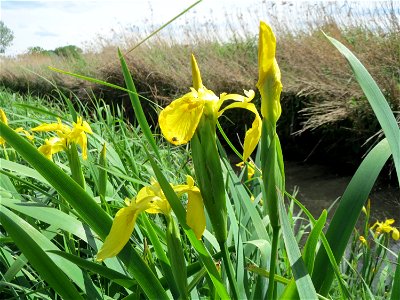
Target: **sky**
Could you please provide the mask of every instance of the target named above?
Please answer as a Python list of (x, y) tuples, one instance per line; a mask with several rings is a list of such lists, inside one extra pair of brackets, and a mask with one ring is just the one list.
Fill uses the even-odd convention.
[[(37, 46), (47, 49), (53, 49), (57, 47), (72, 44), (83, 47), (86, 42), (94, 40), (98, 36), (110, 36), (114, 33), (122, 31), (127, 27), (145, 27), (149, 24), (161, 24), (165, 23), (194, 3), (194, 0), (157, 0), (141, 1), (137, 0), (125, 1), (116, 0), (112, 1), (101, 0), (93, 1), (48, 1), (7, 1), (1, 0), (1, 19), (13, 32), (15, 37), (12, 46), (6, 50), (6, 55), (13, 55), (23, 53), (28, 47)], [(228, 7), (230, 11), (236, 11), (250, 5), (252, 1), (234, 0), (222, 0), (218, 1), (204, 0), (177, 22), (187, 22), (189, 17), (204, 21), (211, 18), (217, 21), (223, 19), (226, 11), (223, 7)]]
[[(84, 49), (92, 42), (97, 41), (99, 37), (106, 38), (123, 35), (127, 28), (133, 28), (141, 32), (152, 24), (156, 26), (165, 23), (193, 4), (196, 0), (94, 0), (67, 1), (61, 0), (33, 1), (1, 0), (0, 18), (13, 32), (15, 37), (12, 46), (7, 49), (5, 54), (12, 56), (26, 52), (29, 47), (38, 46), (48, 50), (67, 45), (75, 45)], [(279, 4), (280, 9), (276, 10), (277, 14), (287, 15), (288, 1), (246, 0), (204, 0), (175, 22), (171, 26), (183, 26), (191, 22), (202, 23), (211, 22), (218, 25), (226, 24), (228, 18), (234, 25), (244, 21), (253, 22), (250, 28), (254, 28), (254, 34), (258, 29), (258, 16), (251, 15), (249, 11), (259, 11), (262, 18), (268, 22), (267, 17), (263, 17), (266, 2)], [(238, 15), (244, 19), (237, 22)], [(292, 1), (292, 3), (300, 3), (303, 1)]]

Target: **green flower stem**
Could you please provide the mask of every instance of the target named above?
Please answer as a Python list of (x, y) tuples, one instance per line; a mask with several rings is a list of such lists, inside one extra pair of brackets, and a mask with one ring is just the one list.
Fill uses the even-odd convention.
[(278, 244), (280, 227), (273, 227), (273, 235), (272, 244), (271, 255), (270, 264), (269, 281), (268, 286), (267, 295), (266, 299), (275, 299), (276, 293), (274, 293), (275, 287), (275, 277), (276, 265), (278, 249)]
[(223, 261), (228, 279), (229, 283), (231, 287), (231, 291), (233, 295), (233, 299), (239, 299), (239, 295), (238, 286), (237, 286), (235, 273), (232, 262), (230, 258), (230, 255), (228, 247), (226, 242), (222, 242), (224, 243), (219, 243), (223, 259)]
[(275, 295), (274, 290), (275, 283), (274, 281), (278, 249), (278, 243), (280, 227), (280, 223), (278, 209), (279, 193), (283, 193), (284, 189), (284, 176), (282, 152), (281, 149), (279, 139), (276, 133), (276, 124), (273, 124), (264, 118), (262, 122), (262, 126), (261, 145), (262, 149), (261, 160), (261, 165), (263, 177), (264, 189), (263, 197), (265, 198), (266, 206), (265, 204), (266, 213), (268, 213), (273, 232), (271, 256), (270, 261), (270, 274), (267, 295), (267, 299), (274, 299)]
[(182, 245), (179, 232), (177, 225), (172, 216), (166, 216), (168, 225), (167, 228), (166, 236), (168, 251), (169, 258), (174, 279), (177, 287), (179, 291), (179, 299), (188, 299), (187, 273), (186, 264)]
[(68, 156), (69, 164), (71, 172), (72, 179), (76, 182), (85, 190), (85, 180), (81, 165), (79, 156), (76, 145), (75, 143), (71, 143), (70, 148), (70, 149), (66, 151)]
[(107, 174), (106, 167), (107, 169), (106, 148), (106, 143), (104, 143), (101, 151), (99, 157), (99, 162), (98, 175), (99, 173), (98, 180), (98, 191), (99, 195), (102, 205), (105, 209), (110, 216), (111, 214), (111, 210), (105, 198), (106, 194), (107, 180)]
[[(70, 168), (71, 174), (72, 179), (76, 182), (85, 190), (85, 180), (81, 165), (78, 151), (75, 143), (71, 143), (70, 148), (66, 150), (67, 155)], [(70, 250), (72, 254), (76, 255), (75, 246), (75, 241), (72, 235), (73, 234), (63, 231), (65, 242)], [(69, 207), (68, 202), (63, 198), (62, 200), (65, 206), (65, 207)], [(67, 209), (62, 209), (62, 211), (68, 214), (69, 212), (69, 208), (65, 208)]]
[(220, 243), (225, 243), (227, 235), (227, 211), (225, 193), (225, 185), (219, 156), (217, 148), (215, 130), (216, 122), (213, 115), (203, 115), (202, 119), (191, 141), (192, 155), (196, 176), (203, 200), (211, 222), (216, 239)]

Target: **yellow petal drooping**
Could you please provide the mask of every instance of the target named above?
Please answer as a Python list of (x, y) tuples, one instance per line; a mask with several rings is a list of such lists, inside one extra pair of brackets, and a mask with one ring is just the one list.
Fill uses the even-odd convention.
[(6, 125), (8, 125), (8, 120), (5, 113), (1, 108), (0, 111), (0, 120)]
[(159, 125), (164, 136), (171, 144), (178, 145), (185, 144), (189, 142), (194, 134), (202, 116), (204, 107), (204, 100), (195, 98), (196, 94), (193, 91), (172, 102), (163, 110), (161, 112), (159, 116)]
[(133, 206), (129, 206), (121, 209), (118, 211), (113, 222), (111, 230), (104, 243), (97, 255), (97, 261), (101, 261), (107, 258), (113, 257), (117, 255), (122, 249), (128, 241), (133, 231), (137, 216), (139, 212), (137, 208)]
[(234, 102), (223, 109), (219, 112), (219, 116), (226, 110), (234, 108), (240, 108), (249, 110), (255, 114), (255, 118), (250, 129), (246, 132), (244, 142), (244, 147), (243, 160), (246, 161), (257, 146), (261, 136), (262, 121), (254, 104), (247, 102)]
[(202, 236), (206, 227), (206, 221), (203, 201), (201, 195), (200, 190), (196, 188), (198, 190), (192, 189), (194, 190), (187, 191), (188, 197), (186, 220), (188, 225), (194, 232), (197, 238), (201, 239)]
[(392, 234), (392, 238), (397, 241), (397, 239), (398, 241), (400, 237), (400, 233), (398, 229), (397, 228), (393, 228)]
[(259, 71), (259, 78), (257, 84), (257, 88), (259, 89), (261, 96), (261, 112), (263, 117), (268, 119), (272, 124), (276, 124), (277, 121), (281, 114), (280, 95), (282, 90), (281, 75), (280, 70), (275, 57), (276, 45), (276, 40), (271, 28), (263, 22), (260, 23), (258, 59)]

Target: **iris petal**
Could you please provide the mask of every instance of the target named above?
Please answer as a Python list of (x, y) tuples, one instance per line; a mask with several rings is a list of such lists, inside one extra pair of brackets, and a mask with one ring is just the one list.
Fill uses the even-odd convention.
[(113, 257), (117, 255), (122, 249), (128, 241), (133, 231), (136, 220), (138, 213), (137, 207), (131, 206), (120, 209), (117, 213), (113, 222), (110, 232), (105, 241), (102, 247), (97, 255), (97, 261), (101, 261), (107, 258)]
[(272, 30), (266, 23), (260, 22), (259, 44), (258, 55), (259, 75), (259, 79), (257, 85), (259, 89), (263, 86), (264, 81), (268, 71), (271, 67), (275, 58), (276, 48), (276, 39), (274, 34)]
[(226, 110), (234, 108), (241, 108), (249, 110), (255, 114), (255, 119), (252, 124), (252, 127), (246, 132), (244, 142), (244, 147), (243, 160), (246, 161), (249, 157), (256, 147), (259, 141), (261, 134), (262, 121), (254, 104), (247, 102), (236, 102), (227, 106), (219, 112), (219, 116)]
[(162, 133), (167, 140), (173, 144), (178, 145), (185, 144), (189, 142), (194, 134), (203, 113), (204, 105), (204, 100), (198, 99), (193, 97), (193, 91), (172, 102), (163, 110), (161, 112), (159, 116), (159, 122)]
[(398, 229), (397, 228), (393, 228), (392, 237), (393, 239), (397, 241), (397, 239), (398, 241), (400, 237), (400, 233)]
[(197, 238), (201, 239), (202, 236), (206, 227), (206, 220), (204, 210), (204, 204), (200, 192), (197, 188), (186, 192), (188, 193), (188, 199), (186, 219), (188, 225), (194, 232)]
[(8, 125), (8, 120), (5, 113), (1, 108), (0, 111), (0, 120), (6, 125)]
[(192, 72), (192, 76), (193, 86), (195, 90), (199, 90), (202, 86), (203, 87), (200, 71), (195, 58), (193, 54), (192, 54), (191, 58)]
[(44, 144), (38, 148), (38, 151), (45, 155), (47, 158), (51, 160), (53, 155), (59, 152), (64, 150), (64, 148), (65, 140), (58, 137), (53, 137), (49, 139), (47, 139), (45, 140), (45, 144)]
[(60, 131), (64, 133), (68, 133), (72, 130), (69, 127), (69, 126), (62, 124), (61, 120), (59, 118), (57, 123), (53, 123), (47, 124), (49, 123), (44, 123), (36, 127), (31, 129), (33, 131), (43, 132), (52, 131)]

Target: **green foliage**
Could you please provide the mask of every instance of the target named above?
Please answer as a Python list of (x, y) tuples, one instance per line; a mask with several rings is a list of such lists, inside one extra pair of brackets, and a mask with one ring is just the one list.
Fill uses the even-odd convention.
[[(123, 55), (118, 53), (127, 89), (101, 80), (61, 71), (66, 74), (129, 92), (138, 125), (128, 123), (126, 112), (118, 105), (111, 107), (99, 99), (92, 98), (94, 110), (79, 102), (75, 105), (59, 90), (59, 104), (32, 97), (23, 98), (0, 89), (0, 104), (8, 119), (8, 125), (0, 121), (2, 142), (0, 178), (1, 215), (0, 236), (0, 267), (2, 274), (1, 297), (6, 298), (53, 299), (58, 297), (69, 298), (111, 299), (219, 298), (273, 299), (287, 295), (302, 299), (329, 298), (396, 298), (399, 293), (394, 281), (399, 278), (399, 267), (388, 259), (389, 233), (374, 231), (370, 225), (368, 209), (362, 225), (366, 243), (360, 243), (356, 223), (373, 184), (387, 159), (392, 155), (398, 172), (398, 126), (390, 108), (367, 72), (347, 50), (332, 40), (347, 57), (374, 110), (386, 136), (365, 158), (342, 197), (325, 235), (326, 211), (317, 221), (294, 195), (284, 194), (283, 156), (276, 130), (264, 131), (263, 143), (254, 160), (255, 174), (250, 179), (245, 169), (239, 175), (233, 169), (220, 142), (214, 136), (214, 128), (207, 128), (207, 144), (193, 157), (186, 147), (177, 148), (163, 142), (150, 128), (141, 108), (141, 101)], [(144, 186), (148, 186), (152, 177), (156, 179), (173, 212), (168, 216), (143, 213), (137, 220), (131, 238), (117, 256), (98, 263), (95, 258), (111, 228), (112, 220), (124, 205), (124, 199), (128, 198), (135, 204), (135, 197)], [(199, 187), (213, 193), (209, 186), (215, 184), (199, 177), (220, 175), (218, 190), (226, 199), (226, 207), (222, 207), (224, 223), (223, 233), (217, 236), (208, 216), (208, 225), (202, 239), (198, 239), (186, 220), (187, 199), (179, 197), (171, 185), (183, 182), (186, 175), (194, 176), (195, 164), (203, 165), (195, 181), (207, 182)], [(16, 130), (19, 126), (28, 129), (44, 123), (55, 123), (57, 116), (64, 126), (76, 126), (80, 115), (87, 119), (94, 133), (88, 136), (88, 159), (82, 159), (76, 145), (64, 145), (63, 151), (53, 155), (53, 162), (36, 149), (51, 137), (50, 133), (35, 133), (35, 140), (28, 141), (26, 132)], [(273, 207), (266, 212), (267, 202), (275, 200)], [(347, 248), (350, 256), (343, 257)], [(56, 138), (62, 129), (58, 128)], [(294, 208), (295, 202), (300, 210)]]
[(6, 48), (7, 48), (11, 45), (14, 38), (14, 35), (12, 30), (5, 25), (3, 21), (0, 20), (0, 53), (4, 53)]
[(71, 58), (80, 59), (83, 51), (78, 47), (74, 45), (66, 45), (68, 46), (64, 46), (56, 48), (52, 51), (57, 55), (66, 58)]

